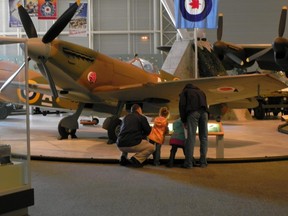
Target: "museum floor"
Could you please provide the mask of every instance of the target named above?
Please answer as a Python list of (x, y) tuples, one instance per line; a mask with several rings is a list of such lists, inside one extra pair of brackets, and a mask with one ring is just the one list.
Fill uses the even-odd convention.
[[(84, 126), (80, 124), (77, 133), (78, 139), (58, 140), (57, 124), (65, 114), (51, 114), (46, 116), (38, 115), (30, 115), (30, 128), (31, 156), (35, 158), (62, 158), (62, 160), (82, 160), (106, 162), (117, 162), (120, 153), (115, 144), (107, 145), (107, 135), (106, 131), (100, 127), (103, 120), (100, 120), (100, 124), (96, 126)], [(281, 133), (277, 131), (278, 126), (285, 123), (278, 118), (272, 118), (265, 120), (255, 120), (223, 121), (224, 139), (223, 138), (224, 150), (224, 160), (220, 158), (216, 158), (216, 136), (209, 136), (209, 142), (208, 157), (210, 161), (222, 161), (260, 159), (288, 158), (288, 147), (287, 142), (288, 134)], [(1, 141), (11, 143), (17, 139), (17, 134), (20, 128), (26, 125), (19, 123), (25, 120), (24, 115), (12, 115), (0, 122), (1, 128)], [(168, 142), (169, 136), (166, 141), (161, 150), (161, 158), (165, 160), (169, 157), (170, 149)], [(197, 143), (194, 153), (196, 158), (199, 157), (199, 143)], [(182, 151), (178, 151), (176, 157), (181, 160), (184, 156)], [(80, 119), (87, 119), (87, 117), (80, 117)]]
[[(137, 215), (162, 216), (210, 215), (243, 216), (249, 215), (262, 216), (286, 216), (288, 211), (288, 174), (287, 170), (288, 162), (288, 154), (287, 135), (277, 132), (277, 126), (284, 123), (277, 119), (272, 119), (260, 121), (253, 120), (241, 121), (223, 121), (224, 133), (225, 159), (216, 159), (215, 146), (215, 137), (209, 137), (210, 144), (208, 153), (209, 161), (208, 167), (204, 169), (200, 168), (186, 169), (177, 167), (173, 168), (168, 168), (163, 165), (157, 167), (148, 165), (141, 169), (126, 168), (118, 165), (119, 152), (115, 145), (107, 145), (106, 132), (99, 126), (81, 126), (77, 134), (79, 139), (57, 140), (57, 122), (64, 116), (52, 115), (45, 116), (33, 115), (30, 122), (31, 130), (31, 173), (32, 185), (35, 195), (35, 205), (28, 208), (29, 216), (92, 216), (96, 215), (115, 216), (133, 216)], [(0, 133), (2, 141), (16, 141), (24, 116), (14, 115), (0, 121), (1, 128)], [(162, 158), (168, 158), (170, 147), (166, 143), (162, 150)], [(35, 159), (55, 158), (55, 161), (44, 161)], [(178, 154), (178, 158), (183, 158), (181, 150)], [(198, 147), (195, 151), (197, 157)]]

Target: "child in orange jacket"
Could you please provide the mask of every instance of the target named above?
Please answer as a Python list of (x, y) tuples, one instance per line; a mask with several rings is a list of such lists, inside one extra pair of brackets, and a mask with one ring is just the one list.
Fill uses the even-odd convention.
[(164, 142), (165, 138), (165, 134), (169, 133), (168, 124), (169, 111), (167, 107), (162, 107), (159, 112), (159, 116), (154, 119), (154, 124), (151, 131), (150, 135), (148, 137), (150, 143), (155, 144), (155, 151), (153, 154), (153, 164), (156, 166), (160, 165), (160, 160), (161, 146)]

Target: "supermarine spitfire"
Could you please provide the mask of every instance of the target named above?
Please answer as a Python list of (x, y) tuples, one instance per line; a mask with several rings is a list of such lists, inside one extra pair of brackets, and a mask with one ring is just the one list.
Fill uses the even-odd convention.
[[(146, 115), (157, 115), (158, 111), (161, 106), (168, 106), (172, 115), (178, 115), (178, 95), (186, 84), (191, 82), (205, 91), (209, 105), (230, 102), (253, 97), (258, 95), (267, 93), (284, 88), (286, 85), (273, 76), (260, 74), (237, 76), (229, 76), (202, 78), (196, 79), (174, 80), (174, 77), (169, 73), (170, 80), (164, 80), (164, 76), (153, 73), (148, 72), (141, 68), (135, 66), (107, 56), (100, 53), (79, 45), (56, 39), (56, 38), (70, 21), (81, 2), (77, 1), (71, 6), (64, 13), (52, 26), (42, 38), (38, 38), (36, 30), (31, 19), (23, 6), (19, 5), (18, 11), (27, 36), (28, 56), (36, 62), (42, 75), (49, 81), (46, 85), (37, 83), (29, 84), (29, 89), (34, 92), (40, 92), (44, 94), (51, 95), (58, 100), (64, 98), (68, 100), (77, 102), (79, 104), (76, 112), (72, 115), (64, 117), (59, 123), (58, 130), (62, 139), (67, 138), (69, 134), (74, 135), (78, 127), (78, 119), (82, 111), (86, 107), (90, 107), (100, 113), (108, 113), (112, 115), (105, 122), (105, 127), (108, 131), (109, 143), (115, 142), (116, 136), (115, 131), (121, 122), (120, 118), (126, 110), (129, 110), (132, 104), (137, 103), (141, 105)], [(4, 44), (6, 38), (1, 38)]]

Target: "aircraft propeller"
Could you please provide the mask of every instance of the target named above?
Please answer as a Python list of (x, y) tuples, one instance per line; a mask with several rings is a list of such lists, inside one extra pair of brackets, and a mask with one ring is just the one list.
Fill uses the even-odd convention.
[[(70, 21), (76, 12), (80, 4), (80, 0), (76, 0), (76, 2), (67, 9), (57, 20), (50, 28), (43, 37), (42, 40), (43, 43), (49, 43), (52, 41), (60, 34)], [(26, 10), (21, 4), (18, 4), (18, 12), (25, 31), (29, 39), (30, 38), (36, 38), (38, 37), (34, 24)]]
[(274, 58), (276, 63), (285, 71), (287, 76), (288, 76), (288, 39), (283, 37), (285, 30), (286, 21), (287, 15), (287, 8), (285, 5), (282, 9), (279, 23), (278, 36), (274, 41), (272, 45), (274, 52)]
[(218, 17), (218, 21), (217, 36), (217, 40), (220, 41), (221, 41), (223, 32), (223, 15), (221, 12)]
[(31, 18), (24, 7), (20, 4), (18, 4), (18, 11), (20, 18), (21, 21), (24, 29), (28, 38), (36, 38), (38, 37), (37, 32), (34, 25), (32, 20), (31, 19)]
[[(50, 28), (45, 34), (42, 39), (42, 43), (47, 44), (51, 42), (60, 34), (70, 21), (76, 12), (80, 4), (80, 0), (76, 0), (75, 3), (70, 6), (57, 20)], [(28, 38), (38, 38), (37, 32), (33, 23), (29, 15), (24, 7), (20, 4), (18, 4), (18, 12), (24, 29), (26, 33)], [(55, 83), (52, 76), (45, 63), (45, 58), (44, 54), (37, 54), (37, 64), (41, 72), (47, 79), (52, 92), (54, 98), (58, 99), (58, 94)], [(39, 50), (43, 49), (39, 46), (42, 46), (41, 43), (37, 42), (38, 44), (38, 50)], [(29, 45), (28, 47), (28, 55), (29, 53)]]
[(55, 39), (63, 30), (70, 21), (76, 12), (80, 4), (80, 0), (77, 0), (74, 4), (67, 9), (57, 20), (50, 28), (43, 37), (42, 40), (43, 43), (49, 43)]
[(213, 49), (216, 54), (221, 61), (222, 58), (223, 60), (225, 56), (237, 64), (241, 66), (245, 64), (244, 63), (242, 59), (241, 59), (232, 52), (231, 53), (231, 48), (233, 51), (237, 51), (235, 52), (240, 53), (242, 49), (241, 48), (236, 46), (222, 41), (223, 27), (223, 15), (221, 12), (218, 16), (218, 23), (217, 36), (217, 40), (213, 45)]
[(281, 13), (279, 24), (278, 35), (279, 37), (283, 37), (285, 30), (286, 21), (287, 13), (287, 7), (283, 7)]
[[(287, 43), (287, 40), (284, 38), (283, 37), (285, 30), (286, 21), (287, 13), (287, 7), (283, 7), (281, 12), (279, 24), (278, 33), (278, 37), (274, 39), (273, 48), (275, 52), (283, 51), (283, 44)], [(268, 48), (262, 50), (254, 54), (245, 60), (247, 61), (247, 62), (255, 60), (260, 57), (264, 55), (272, 49), (272, 47), (268, 47)]]

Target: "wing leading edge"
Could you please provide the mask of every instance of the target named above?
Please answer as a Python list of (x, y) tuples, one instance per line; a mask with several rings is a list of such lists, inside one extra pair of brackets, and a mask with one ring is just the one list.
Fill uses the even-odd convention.
[(169, 101), (170, 103), (174, 103), (178, 101), (178, 96), (179, 94), (187, 83), (191, 83), (203, 90), (206, 94), (209, 105), (229, 102), (252, 97), (262, 94), (268, 93), (285, 88), (286, 84), (269, 74), (250, 74), (252, 75), (230, 76), (226, 76), (205, 78), (197, 79), (181, 80), (165, 82), (144, 84), (143, 86), (122, 89), (111, 91), (94, 93), (100, 98), (104, 100), (137, 101), (149, 101), (149, 99), (163, 99), (163, 101)]

